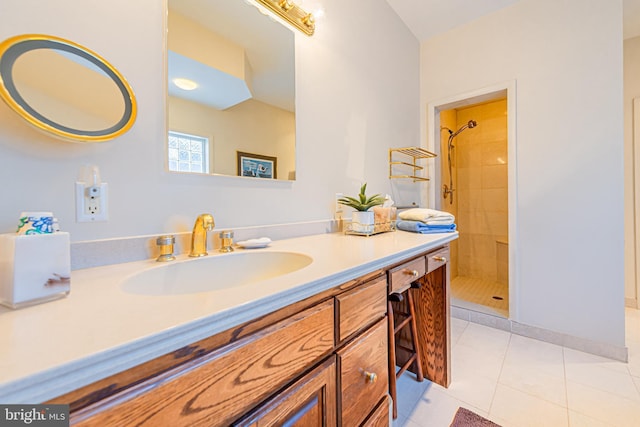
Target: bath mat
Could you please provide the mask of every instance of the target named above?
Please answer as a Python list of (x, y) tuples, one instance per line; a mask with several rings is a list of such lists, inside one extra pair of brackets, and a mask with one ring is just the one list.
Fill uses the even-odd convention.
[(459, 407), (454, 417), (450, 427), (500, 427), (499, 425), (463, 407)]

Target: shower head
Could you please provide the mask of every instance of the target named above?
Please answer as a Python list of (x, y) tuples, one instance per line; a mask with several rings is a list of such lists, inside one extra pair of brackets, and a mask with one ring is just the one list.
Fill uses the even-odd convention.
[(477, 122), (474, 120), (470, 120), (455, 132), (453, 132), (449, 129), (445, 127), (441, 127), (441, 129), (446, 129), (449, 131), (449, 135), (447, 147), (447, 154), (449, 174), (449, 186), (444, 185), (444, 194), (445, 200), (450, 194), (450, 203), (453, 204), (453, 193), (454, 189), (453, 185), (452, 164), (452, 149), (455, 148), (453, 144), (453, 140), (457, 135), (463, 131), (468, 128), (473, 128), (477, 126)]
[(474, 120), (469, 120), (466, 124), (459, 128), (456, 132), (452, 133), (450, 133), (450, 139), (452, 139), (457, 136), (457, 135), (463, 131), (468, 128), (473, 128), (477, 126), (477, 122)]

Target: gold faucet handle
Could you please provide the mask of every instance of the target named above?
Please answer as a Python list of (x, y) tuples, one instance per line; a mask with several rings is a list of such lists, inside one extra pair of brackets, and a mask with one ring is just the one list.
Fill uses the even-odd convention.
[(234, 235), (233, 231), (229, 230), (225, 230), (221, 232), (220, 231), (219, 236), (221, 240), (221, 245), (220, 252), (221, 252), (225, 253), (234, 251), (233, 246), (232, 248), (233, 243), (233, 239)]
[(156, 238), (156, 243), (160, 250), (160, 255), (155, 259), (159, 262), (165, 262), (175, 260), (174, 251), (175, 237), (172, 235), (164, 235)]

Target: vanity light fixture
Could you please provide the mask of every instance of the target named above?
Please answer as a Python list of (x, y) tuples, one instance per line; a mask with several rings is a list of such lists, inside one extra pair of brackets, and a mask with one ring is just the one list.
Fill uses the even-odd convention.
[(172, 80), (175, 85), (179, 88), (186, 91), (190, 91), (195, 89), (199, 86), (198, 85), (195, 81), (189, 79), (183, 78), (176, 78)]
[(309, 36), (313, 35), (315, 28), (315, 19), (312, 13), (307, 12), (290, 0), (257, 0), (257, 2), (266, 7), (277, 15)]

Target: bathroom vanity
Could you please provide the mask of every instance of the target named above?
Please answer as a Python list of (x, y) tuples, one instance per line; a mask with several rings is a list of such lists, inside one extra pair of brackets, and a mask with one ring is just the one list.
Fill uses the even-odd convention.
[[(84, 303), (95, 309), (93, 318), (85, 318), (78, 334), (67, 333), (65, 344), (79, 346), (65, 355), (67, 362), (46, 368), (15, 366), (32, 372), (14, 381), (0, 381), (0, 397), (14, 390), (19, 402), (37, 402), (70, 403), (72, 425), (278, 425), (291, 419), (302, 420), (304, 425), (388, 426), (387, 295), (402, 281), (419, 279), (421, 286), (416, 299), (420, 341), (424, 345), (421, 363), (426, 377), (446, 386), (449, 380), (448, 245), (458, 234), (423, 235), (397, 232), (368, 237), (329, 234), (278, 241), (262, 251), (304, 253), (314, 261), (297, 271), (236, 289), (227, 289), (183, 295), (131, 295), (123, 293), (121, 283), (141, 270), (158, 268), (149, 261), (76, 271), (72, 279), (72, 293), (67, 300), (0, 315), (0, 324), (10, 319), (17, 323), (28, 322), (29, 312), (52, 315)], [(102, 303), (120, 303), (120, 309), (112, 306), (115, 317), (105, 317)], [(81, 332), (88, 330), (101, 331), (107, 336), (94, 336), (96, 343), (82, 344), (92, 339)], [(86, 348), (97, 344), (104, 347), (100, 352)], [(57, 324), (73, 321), (73, 312)], [(75, 296), (73, 286), (82, 287)]]

